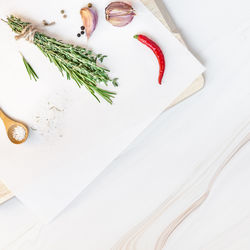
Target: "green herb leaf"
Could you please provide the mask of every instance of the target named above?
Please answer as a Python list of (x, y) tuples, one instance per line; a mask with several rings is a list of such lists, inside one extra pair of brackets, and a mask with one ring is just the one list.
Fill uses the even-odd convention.
[(32, 67), (28, 62), (24, 56), (20, 53), (22, 57), (23, 62), (28, 73), (31, 80), (32, 80), (32, 77), (36, 82), (38, 78), (39, 80), (39, 78), (36, 73)]
[(100, 57), (99, 60), (101, 62), (103, 62), (104, 58), (108, 56), (104, 55)]
[(119, 78), (115, 78), (112, 80), (112, 85), (113, 83), (114, 87), (118, 87), (118, 81), (117, 83), (118, 79)]

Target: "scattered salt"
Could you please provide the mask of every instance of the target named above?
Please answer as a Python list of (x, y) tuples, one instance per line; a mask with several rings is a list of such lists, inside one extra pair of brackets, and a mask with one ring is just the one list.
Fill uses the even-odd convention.
[(43, 137), (47, 140), (51, 140), (54, 141), (56, 137), (57, 138), (62, 138), (63, 136), (64, 111), (68, 105), (69, 100), (68, 97), (69, 93), (64, 91), (60, 91), (59, 93), (54, 94), (50, 97), (43, 100), (43, 101), (40, 105), (40, 110), (34, 115), (33, 122), (31, 126), (31, 129), (36, 133)]
[(13, 130), (12, 134), (13, 138), (17, 141), (23, 141), (21, 140), (25, 139), (26, 132), (24, 128), (21, 126), (16, 126)]

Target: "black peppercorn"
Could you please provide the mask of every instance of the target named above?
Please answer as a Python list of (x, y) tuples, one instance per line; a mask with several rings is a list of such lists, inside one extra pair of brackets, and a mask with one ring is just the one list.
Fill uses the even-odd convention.
[(82, 36), (85, 32), (83, 31), (81, 31)]
[(85, 27), (83, 26), (81, 26), (81, 30), (85, 30)]
[(77, 37), (80, 37), (82, 35), (79, 33), (78, 32)]

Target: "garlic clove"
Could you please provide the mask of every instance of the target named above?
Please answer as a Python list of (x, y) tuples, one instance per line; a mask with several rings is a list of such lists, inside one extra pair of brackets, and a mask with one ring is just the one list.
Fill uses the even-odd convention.
[(97, 22), (98, 22), (98, 18), (97, 11), (92, 7), (85, 7), (80, 10), (80, 14), (83, 22), (84, 27), (85, 27), (87, 38), (89, 39), (92, 34), (96, 28)]
[(133, 19), (135, 15), (135, 12), (133, 8), (130, 4), (123, 2), (112, 2), (106, 7), (105, 12), (106, 20), (112, 24), (113, 26), (122, 27), (130, 23)]

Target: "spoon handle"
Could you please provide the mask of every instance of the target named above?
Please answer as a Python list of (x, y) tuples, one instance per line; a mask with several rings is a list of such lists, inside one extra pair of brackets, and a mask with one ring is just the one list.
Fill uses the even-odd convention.
[(6, 128), (7, 131), (8, 129), (11, 125), (13, 122), (0, 108), (0, 117), (2, 120)]
[(1, 109), (0, 110), (0, 118), (3, 119), (5, 115)]

